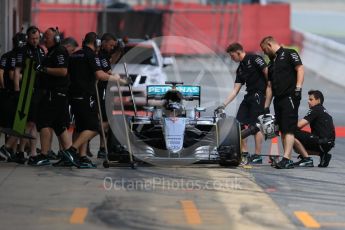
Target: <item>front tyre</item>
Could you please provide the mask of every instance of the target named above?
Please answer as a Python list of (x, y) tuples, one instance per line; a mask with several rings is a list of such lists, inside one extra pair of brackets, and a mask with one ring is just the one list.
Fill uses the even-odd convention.
[(219, 144), (217, 149), (219, 156), (219, 164), (222, 166), (238, 166), (241, 161), (241, 134), (240, 125), (238, 121), (233, 117), (226, 117), (226, 118), (219, 120), (217, 124), (218, 138), (218, 142)]

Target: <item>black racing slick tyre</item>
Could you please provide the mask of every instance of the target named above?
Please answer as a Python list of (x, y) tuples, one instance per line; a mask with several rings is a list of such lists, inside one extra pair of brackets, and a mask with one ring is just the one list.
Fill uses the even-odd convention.
[(226, 118), (219, 120), (217, 124), (218, 130), (218, 148), (217, 148), (219, 156), (219, 164), (222, 166), (238, 166), (241, 161), (241, 134), (240, 125), (238, 121), (233, 117), (226, 117)]

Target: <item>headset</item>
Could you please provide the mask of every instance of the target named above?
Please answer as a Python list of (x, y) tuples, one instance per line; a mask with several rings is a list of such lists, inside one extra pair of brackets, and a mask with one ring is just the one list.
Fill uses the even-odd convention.
[(38, 27), (34, 26), (30, 26), (26, 31), (26, 40), (28, 39), (30, 34), (35, 34), (33, 33), (39, 32), (40, 39), (44, 38), (43, 37), (43, 34), (41, 32)]
[(61, 40), (61, 39), (60, 33), (58, 27), (53, 28), (53, 27), (48, 28), (55, 33), (54, 37), (54, 41), (56, 44), (60, 44)]
[(96, 48), (97, 46), (97, 48), (101, 47), (102, 42), (101, 41), (96, 34), (96, 39), (94, 44)]

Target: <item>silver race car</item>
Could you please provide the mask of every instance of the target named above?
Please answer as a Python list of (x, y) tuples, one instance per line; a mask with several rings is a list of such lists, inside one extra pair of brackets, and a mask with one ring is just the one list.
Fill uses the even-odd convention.
[[(109, 159), (115, 161), (127, 161), (129, 148), (135, 159), (156, 165), (182, 165), (201, 162), (216, 163), (222, 166), (238, 166), (241, 161), (241, 132), (239, 123), (234, 117), (227, 117), (223, 111), (216, 111), (213, 116), (201, 116), (206, 109), (201, 107), (201, 87), (193, 85), (185, 85), (181, 82), (174, 82), (170, 81), (163, 85), (148, 85), (146, 95), (147, 105), (153, 104), (156, 106), (144, 106), (145, 111), (140, 114), (137, 112), (131, 115), (126, 115), (126, 119), (121, 119), (121, 115), (113, 115), (110, 120), (112, 131), (108, 137), (108, 143)], [(128, 135), (123, 135), (123, 128), (128, 128)], [(128, 123), (123, 126), (124, 121), (124, 120)]]

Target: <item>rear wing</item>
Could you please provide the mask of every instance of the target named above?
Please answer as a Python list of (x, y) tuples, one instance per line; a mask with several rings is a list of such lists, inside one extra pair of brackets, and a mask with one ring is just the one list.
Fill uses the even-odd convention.
[[(176, 86), (176, 89), (182, 93), (184, 101), (185, 100), (191, 101), (195, 100), (198, 100), (200, 105), (201, 92), (201, 88), (200, 86), (186, 85), (180, 85)], [(168, 91), (173, 88), (172, 87), (171, 85), (148, 85), (146, 90), (147, 94), (147, 101), (151, 99), (156, 100), (162, 100), (162, 99), (167, 91)]]

